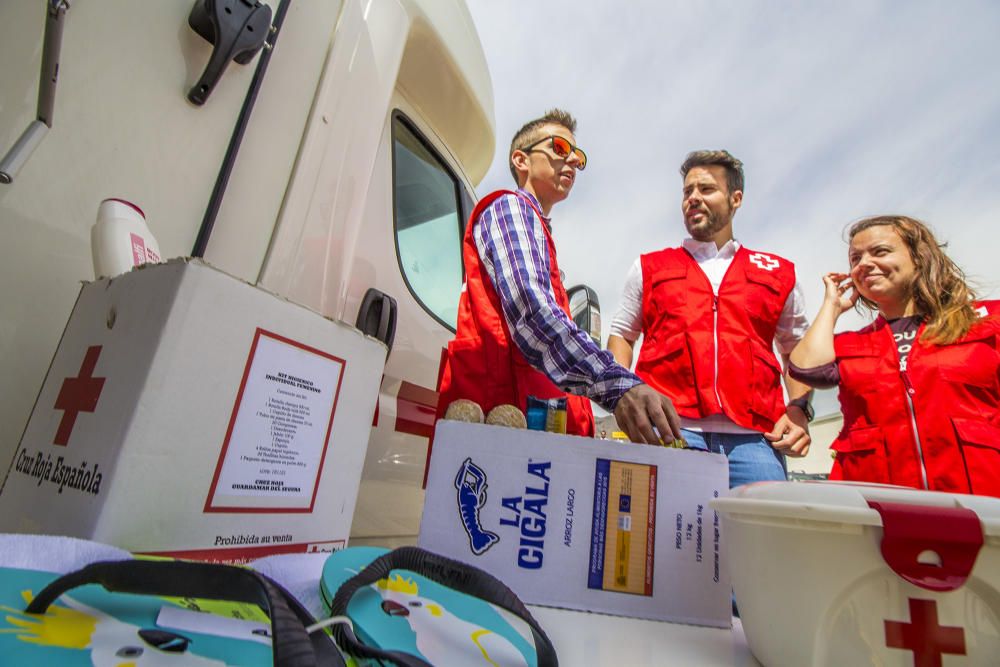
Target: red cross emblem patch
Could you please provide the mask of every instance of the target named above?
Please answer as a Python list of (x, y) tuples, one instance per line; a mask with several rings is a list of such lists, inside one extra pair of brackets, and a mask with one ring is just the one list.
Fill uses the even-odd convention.
[(760, 268), (767, 271), (772, 271), (779, 266), (779, 261), (778, 259), (762, 253), (757, 252), (750, 255), (748, 260)]

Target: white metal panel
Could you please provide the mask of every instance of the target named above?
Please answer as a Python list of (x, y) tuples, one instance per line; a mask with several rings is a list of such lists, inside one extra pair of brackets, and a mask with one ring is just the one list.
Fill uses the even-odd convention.
[(281, 216), (261, 278), (262, 285), (333, 318), (352, 321), (357, 312), (346, 310), (347, 282), (358, 267), (349, 263), (359, 243), (368, 243), (368, 230), (362, 231), (362, 210), (369, 198), (376, 151), (390, 109), (389, 100), (395, 88), (405, 94), (425, 126), (442, 139), (438, 149), (452, 159), (463, 179), (476, 184), (488, 169), (494, 150), (493, 102), (488, 67), (465, 4), (457, 0), (387, 0), (365, 3), (347, 0), (341, 14), (338, 29)]
[(408, 18), (395, 1), (374, 2), (362, 7), (360, 0), (346, 0), (339, 22), (338, 37), (333, 44), (293, 176), (260, 282), (262, 286), (335, 319), (343, 319), (343, 294), (350, 264), (344, 259), (352, 256), (361, 227), (360, 220), (378, 147), (407, 32)]
[(331, 0), (319, 2), (301, 0), (290, 5), (255, 106), (204, 258), (215, 266), (250, 282), (257, 281), (305, 130), (306, 124), (334, 35), (342, 2)]

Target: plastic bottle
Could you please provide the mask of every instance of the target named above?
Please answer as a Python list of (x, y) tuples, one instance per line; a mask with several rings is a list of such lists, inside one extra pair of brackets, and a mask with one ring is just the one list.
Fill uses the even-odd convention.
[(158, 245), (147, 225), (143, 211), (136, 205), (123, 199), (112, 198), (103, 200), (99, 207), (96, 221), (91, 230), (92, 249), (95, 277), (114, 277), (144, 263), (156, 263), (160, 261), (160, 253)]

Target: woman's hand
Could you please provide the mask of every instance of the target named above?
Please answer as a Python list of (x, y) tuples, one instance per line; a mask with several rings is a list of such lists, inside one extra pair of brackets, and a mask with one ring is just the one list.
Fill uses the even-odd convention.
[(815, 368), (834, 361), (836, 356), (834, 345), (834, 331), (837, 320), (845, 311), (853, 307), (859, 297), (857, 290), (850, 278), (849, 274), (830, 272), (823, 276), (825, 291), (824, 301), (817, 315), (803, 337), (789, 355), (791, 362), (800, 368), (806, 369)]
[(834, 308), (837, 316), (853, 307), (859, 298), (859, 294), (849, 274), (831, 272), (824, 275), (822, 279), (825, 287), (825, 302)]

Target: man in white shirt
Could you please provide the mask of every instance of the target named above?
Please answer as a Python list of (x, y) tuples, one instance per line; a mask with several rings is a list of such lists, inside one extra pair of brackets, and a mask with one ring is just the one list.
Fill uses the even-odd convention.
[[(608, 348), (620, 364), (631, 368), (634, 344), (642, 333), (643, 342), (635, 370), (641, 379), (673, 400), (688, 446), (727, 454), (730, 462), (730, 487), (761, 480), (786, 479), (784, 455), (805, 456), (811, 441), (807, 425), (812, 416), (809, 388), (784, 374), (788, 356), (807, 328), (802, 294), (791, 262), (775, 255), (746, 249), (733, 237), (733, 218), (743, 199), (743, 164), (725, 150), (692, 152), (681, 167), (684, 183), (682, 210), (688, 235), (681, 248), (667, 248), (640, 256), (627, 277), (621, 308), (612, 322)], [(780, 383), (783, 378), (790, 400), (786, 407)], [(776, 343), (785, 365), (780, 364), (773, 351)]]

